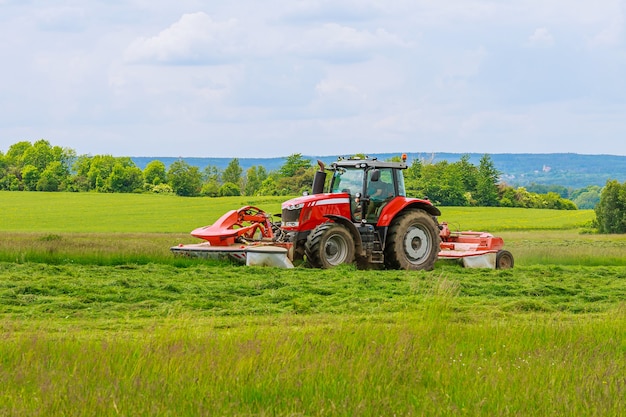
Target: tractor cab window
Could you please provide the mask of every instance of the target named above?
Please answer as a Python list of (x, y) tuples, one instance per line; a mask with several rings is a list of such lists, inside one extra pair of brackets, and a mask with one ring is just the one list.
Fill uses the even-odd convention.
[(370, 170), (368, 171), (367, 192), (368, 199), (366, 215), (366, 219), (371, 222), (376, 222), (383, 208), (396, 194), (394, 183), (394, 171), (390, 168), (379, 168), (381, 169)]
[(364, 171), (361, 169), (342, 169), (334, 171), (331, 188), (331, 193), (347, 192), (353, 196), (358, 192), (362, 192), (363, 188), (363, 175)]
[(397, 186), (398, 195), (401, 196), (406, 197), (406, 192), (403, 174), (401, 170), (396, 170)]
[(381, 169), (371, 170), (368, 171), (368, 184), (367, 193), (371, 200), (382, 201), (394, 196), (395, 194), (393, 175), (393, 170), (389, 168), (379, 168)]

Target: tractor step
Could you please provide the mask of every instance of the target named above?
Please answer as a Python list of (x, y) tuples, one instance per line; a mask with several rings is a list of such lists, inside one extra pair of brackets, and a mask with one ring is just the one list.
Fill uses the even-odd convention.
[(382, 245), (380, 241), (376, 239), (373, 243), (373, 246), (371, 254), (371, 263), (380, 264), (384, 263), (384, 253), (382, 249)]

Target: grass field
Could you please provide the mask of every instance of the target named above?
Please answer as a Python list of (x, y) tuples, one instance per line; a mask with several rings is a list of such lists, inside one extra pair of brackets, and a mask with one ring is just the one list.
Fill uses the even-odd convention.
[(361, 271), (347, 265), (333, 270), (250, 268), (224, 263), (176, 259), (169, 254), (169, 246), (195, 240), (187, 235), (192, 228), (211, 223), (225, 211), (248, 203), (278, 213), (281, 198), (186, 199), (172, 196), (44, 193), (0, 193), (0, 330), (0, 416), (273, 415), (556, 416), (626, 416), (626, 237), (581, 233), (593, 218), (592, 211), (562, 212), (538, 210), (442, 208), (442, 220), (462, 229), (488, 230), (503, 236), (516, 261), (515, 269), (504, 271), (462, 269), (457, 263), (439, 261), (434, 271)]

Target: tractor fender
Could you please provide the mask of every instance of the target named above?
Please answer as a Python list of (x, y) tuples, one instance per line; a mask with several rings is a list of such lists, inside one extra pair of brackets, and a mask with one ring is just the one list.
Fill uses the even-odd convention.
[(437, 217), (441, 215), (440, 210), (427, 200), (418, 199), (414, 198), (396, 197), (383, 207), (376, 227), (388, 227), (395, 218), (401, 213), (410, 209), (419, 209), (423, 210), (432, 216)]
[(361, 236), (359, 232), (353, 222), (349, 219), (343, 216), (330, 214), (328, 214), (323, 217), (325, 217), (332, 221), (340, 224), (347, 228), (352, 236), (354, 240), (355, 248), (355, 254), (358, 256), (362, 256), (362, 241)]

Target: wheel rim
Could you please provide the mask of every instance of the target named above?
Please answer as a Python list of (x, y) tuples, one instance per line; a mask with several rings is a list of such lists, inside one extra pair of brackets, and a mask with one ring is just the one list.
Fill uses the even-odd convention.
[(346, 258), (348, 253), (347, 244), (346, 240), (340, 235), (331, 235), (327, 240), (324, 247), (324, 252), (326, 260), (329, 264), (334, 265), (338, 265), (344, 262)]
[(431, 244), (428, 233), (420, 228), (413, 226), (408, 229), (404, 239), (404, 250), (410, 263), (417, 263), (429, 254), (431, 249)]

